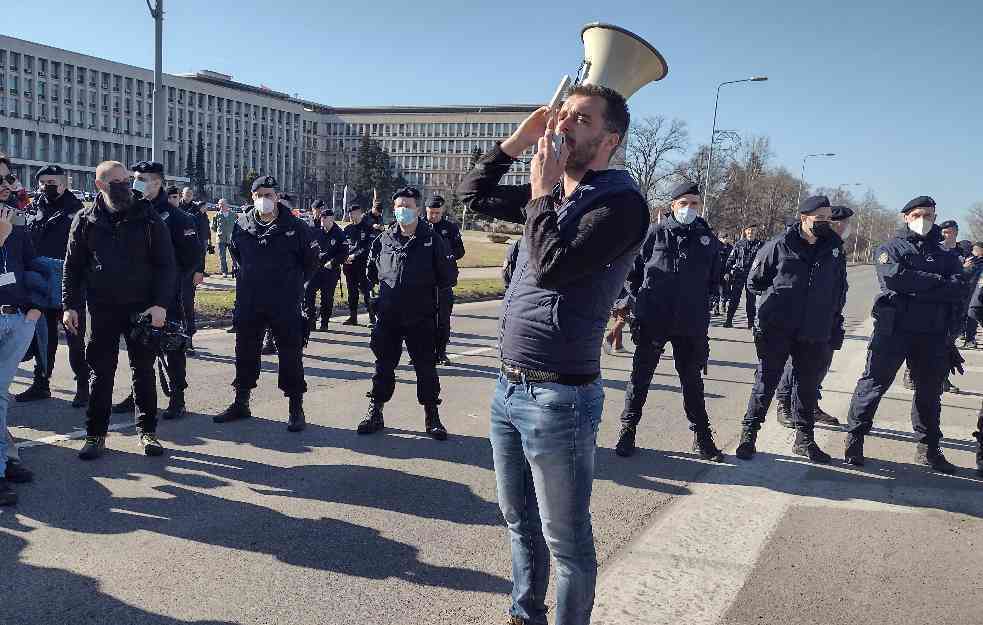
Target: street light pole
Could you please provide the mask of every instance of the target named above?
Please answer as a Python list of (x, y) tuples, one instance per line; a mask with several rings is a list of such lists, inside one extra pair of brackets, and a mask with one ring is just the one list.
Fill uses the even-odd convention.
[(709, 146), (703, 190), (705, 198), (702, 216), (705, 217), (709, 207), (709, 183), (714, 143), (716, 134), (716, 128), (719, 100), (720, 88), (726, 85), (748, 82), (761, 82), (769, 80), (766, 76), (753, 76), (746, 79), (722, 82), (717, 87), (716, 92), (714, 112), (711, 136), (711, 140)]
[(808, 154), (803, 157), (802, 168), (797, 199), (797, 203), (801, 203), (801, 199), (805, 174), (805, 168), (807, 159), (817, 157), (835, 157), (836, 153), (818, 153), (814, 154)]
[(151, 6), (151, 0), (146, 0), (148, 9), (155, 22), (155, 59), (154, 80), (153, 105), (152, 148), (151, 159), (164, 163), (163, 147), (164, 131), (163, 119), (164, 101), (162, 78), (162, 31), (164, 10), (163, 5), (165, 0), (155, 0), (155, 4)]

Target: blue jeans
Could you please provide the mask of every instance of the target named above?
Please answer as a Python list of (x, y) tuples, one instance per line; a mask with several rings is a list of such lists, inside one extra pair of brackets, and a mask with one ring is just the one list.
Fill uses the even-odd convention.
[(9, 387), (22, 359), (28, 348), (35, 330), (35, 321), (29, 321), (23, 313), (12, 315), (0, 315), (0, 477), (6, 469), (8, 440), (7, 433), (7, 414), (10, 398)]
[(599, 381), (581, 386), (567, 386), (550, 383), (512, 383), (500, 376), (491, 407), (490, 439), (492, 443), (499, 504), (508, 528), (511, 544), (513, 585), (511, 615), (520, 617), (530, 624), (543, 625), (547, 623), (545, 601), (550, 571), (550, 553), (557, 560), (557, 592), (556, 625), (588, 625), (593, 605), (597, 570), (597, 562), (589, 507), (593, 480), (596, 437), (601, 420), (604, 392)]

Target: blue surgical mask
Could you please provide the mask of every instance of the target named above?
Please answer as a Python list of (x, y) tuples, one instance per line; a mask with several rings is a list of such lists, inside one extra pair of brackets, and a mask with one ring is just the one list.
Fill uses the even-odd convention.
[(395, 217), (398, 222), (403, 225), (409, 225), (415, 222), (418, 218), (416, 210), (408, 207), (394, 207), (394, 213)]
[(132, 189), (137, 192), (141, 195), (145, 195), (146, 183), (141, 179), (134, 179), (132, 183)]

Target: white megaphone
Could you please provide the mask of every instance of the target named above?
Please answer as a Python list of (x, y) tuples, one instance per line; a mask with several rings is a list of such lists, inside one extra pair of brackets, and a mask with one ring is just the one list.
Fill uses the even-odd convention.
[(584, 26), (581, 35), (584, 46), (584, 58), (579, 74), (578, 83), (592, 84), (609, 88), (617, 92), (627, 100), (642, 87), (649, 83), (663, 79), (668, 74), (668, 66), (663, 56), (650, 44), (640, 37), (625, 29), (609, 24), (594, 22)]

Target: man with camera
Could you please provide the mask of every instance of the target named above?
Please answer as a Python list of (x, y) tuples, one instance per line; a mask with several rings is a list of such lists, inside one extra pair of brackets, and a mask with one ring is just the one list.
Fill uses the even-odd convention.
[(151, 203), (132, 191), (130, 174), (119, 161), (104, 161), (96, 168), (96, 186), (99, 192), (93, 205), (78, 212), (70, 229), (64, 268), (63, 289), (64, 325), (73, 333), (79, 333), (83, 283), (91, 319), (91, 326), (86, 349), (86, 359), (92, 371), (90, 402), (87, 409), (86, 440), (78, 456), (84, 460), (96, 459), (104, 450), (109, 421), (113, 387), (118, 360), (120, 336), (125, 340), (132, 372), (140, 442), (147, 456), (162, 456), (163, 448), (156, 436), (157, 414), (157, 397), (153, 350), (131, 336), (134, 316), (150, 315), (152, 326), (164, 327), (167, 307), (173, 303), (177, 286), (177, 272), (172, 241), (166, 225)]

